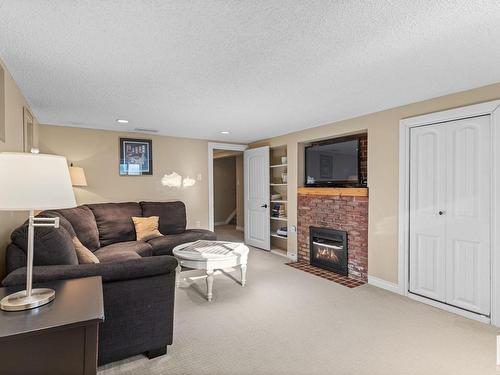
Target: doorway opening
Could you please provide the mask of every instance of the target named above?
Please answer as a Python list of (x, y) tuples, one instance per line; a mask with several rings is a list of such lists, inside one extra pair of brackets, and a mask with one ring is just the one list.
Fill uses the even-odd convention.
[(214, 225), (216, 231), (238, 231), (243, 232), (244, 224), (244, 212), (243, 207), (244, 203), (243, 196), (243, 152), (239, 151), (231, 151), (215, 149), (214, 152), (213, 166), (214, 208)]
[(244, 145), (213, 143), (209, 143), (209, 226), (211, 230), (233, 236), (243, 237), (244, 225), (244, 172), (243, 151), (248, 147)]

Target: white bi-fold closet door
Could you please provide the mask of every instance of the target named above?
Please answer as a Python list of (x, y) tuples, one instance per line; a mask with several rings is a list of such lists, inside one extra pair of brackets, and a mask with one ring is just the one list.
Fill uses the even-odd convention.
[(490, 315), (490, 266), (491, 252), (490, 248), (491, 194), (491, 119), (488, 115), (411, 128), (410, 133), (410, 229), (409, 236), (410, 246), (409, 259), (410, 263), (409, 292), (483, 315)]

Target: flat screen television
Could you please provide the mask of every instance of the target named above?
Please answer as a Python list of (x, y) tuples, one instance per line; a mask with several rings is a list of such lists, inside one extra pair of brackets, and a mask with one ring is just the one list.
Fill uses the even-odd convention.
[(329, 186), (342, 186), (346, 187), (363, 186), (363, 182), (361, 177), (359, 168), (360, 164), (359, 159), (359, 138), (338, 139), (319, 144), (314, 144), (305, 148), (305, 186), (311, 186), (322, 187)]

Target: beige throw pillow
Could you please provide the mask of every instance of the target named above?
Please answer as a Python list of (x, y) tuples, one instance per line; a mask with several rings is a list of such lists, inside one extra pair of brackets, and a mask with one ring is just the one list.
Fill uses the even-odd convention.
[(163, 236), (158, 230), (159, 218), (158, 216), (153, 216), (149, 217), (132, 217), (135, 226), (137, 241), (146, 241), (156, 237)]
[(99, 259), (86, 247), (82, 244), (80, 240), (76, 236), (72, 238), (72, 239), (78, 260), (79, 264), (85, 264), (100, 263)]

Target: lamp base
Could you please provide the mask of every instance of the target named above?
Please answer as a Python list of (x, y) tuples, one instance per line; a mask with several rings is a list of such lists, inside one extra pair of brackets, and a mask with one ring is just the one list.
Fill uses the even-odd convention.
[(27, 297), (26, 290), (20, 291), (9, 295), (3, 298), (0, 302), (0, 309), (6, 311), (21, 311), (35, 308), (46, 304), (52, 301), (55, 297), (55, 291), (51, 289), (47, 288), (34, 288), (30, 297)]

